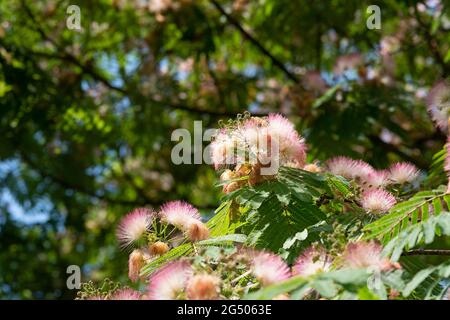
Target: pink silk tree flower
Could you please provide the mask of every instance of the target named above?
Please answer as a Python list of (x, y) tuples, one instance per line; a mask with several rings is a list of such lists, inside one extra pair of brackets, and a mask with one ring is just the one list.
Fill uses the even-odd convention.
[(356, 160), (343, 156), (340, 156), (329, 159), (326, 164), (329, 171), (334, 174), (342, 176), (347, 179), (354, 179), (365, 180), (368, 175), (372, 174), (376, 171), (372, 166), (365, 162), (361, 160)]
[(291, 162), (297, 163), (302, 168), (306, 162), (306, 145), (303, 138), (296, 131), (293, 123), (283, 116), (279, 114), (269, 114), (267, 119), (268, 123), (267, 129), (273, 143), (275, 143), (279, 148), (280, 161), (282, 165)]
[(221, 129), (214, 139), (210, 145), (210, 155), (212, 163), (215, 169), (217, 170), (224, 167), (228, 165), (232, 165), (236, 164), (237, 149), (239, 142), (234, 136), (225, 129)]
[(326, 165), (329, 171), (335, 175), (338, 175), (343, 177), (347, 179), (351, 179), (354, 177), (355, 173), (355, 167), (356, 165), (355, 160), (352, 159), (344, 156), (340, 156), (329, 159), (326, 163)]
[(354, 171), (353, 178), (358, 179), (358, 182), (362, 182), (368, 180), (370, 176), (373, 176), (376, 172), (376, 170), (369, 164), (361, 160), (354, 160)]
[(316, 274), (320, 272), (325, 272), (329, 271), (331, 267), (332, 261), (331, 257), (327, 255), (323, 248), (317, 249), (313, 247), (310, 247), (303, 252), (297, 259), (292, 269), (293, 275), (300, 275), (306, 277)]
[(362, 183), (364, 187), (369, 189), (374, 188), (382, 188), (389, 184), (389, 172), (386, 170), (373, 170), (375, 171), (369, 173), (362, 179)]
[(210, 146), (210, 152), (212, 163), (216, 170), (224, 168), (228, 166), (236, 166), (248, 164), (259, 166), (264, 169), (264, 175), (276, 175), (279, 166), (289, 166), (299, 168), (303, 168), (306, 163), (306, 145), (304, 140), (297, 132), (293, 123), (281, 114), (269, 114), (267, 117), (261, 118), (254, 117), (237, 122), (229, 127), (219, 130)]
[(125, 248), (130, 246), (142, 239), (142, 238), (150, 228), (151, 225), (155, 216), (155, 213), (148, 209), (144, 208), (137, 208), (132, 211), (125, 216), (120, 222), (117, 229), (116, 234), (118, 240), (122, 248)]
[(399, 264), (391, 262), (390, 260), (382, 256), (382, 246), (378, 243), (374, 241), (366, 242), (360, 241), (348, 244), (343, 254), (343, 259), (344, 265), (350, 268), (370, 268), (381, 271), (386, 271), (401, 268)]
[(183, 201), (173, 201), (165, 204), (161, 207), (160, 216), (162, 220), (166, 222), (175, 226), (184, 232), (187, 238), (192, 241), (199, 241), (207, 239), (209, 236), (209, 230), (205, 224), (201, 221), (201, 217), (198, 211), (195, 207), (188, 203)]
[(140, 296), (141, 296), (140, 292), (132, 289), (130, 288), (126, 288), (124, 289), (120, 289), (114, 292), (110, 299), (111, 300), (140, 300)]
[(447, 134), (449, 130), (449, 126), (448, 124), (450, 113), (450, 86), (449, 82), (445, 81), (438, 81), (432, 88), (429, 93), (427, 97), (427, 107), (433, 121), (436, 123), (437, 127)]
[(188, 203), (183, 201), (176, 200), (167, 203), (162, 206), (159, 214), (162, 220), (179, 228), (185, 230), (192, 221), (192, 220), (196, 220), (200, 221), (201, 217), (199, 211), (195, 207)]
[(265, 286), (279, 282), (287, 279), (291, 277), (291, 273), (287, 265), (280, 256), (272, 253), (262, 251), (260, 252), (254, 251), (256, 252), (251, 253), (251, 257), (252, 271), (255, 277), (260, 281), (263, 286)]
[(413, 164), (405, 162), (400, 162), (402, 163), (396, 163), (392, 165), (389, 169), (389, 179), (394, 183), (400, 184), (409, 183), (413, 181), (418, 177), (420, 172), (419, 171)]
[(371, 189), (364, 192), (363, 193), (360, 201), (361, 205), (367, 212), (379, 214), (388, 212), (396, 203), (395, 197), (390, 193), (384, 190), (380, 189)]
[(187, 283), (194, 273), (189, 262), (181, 260), (173, 262), (170, 262), (151, 275), (147, 289), (147, 298), (150, 300), (174, 300), (180, 297), (178, 296), (184, 293)]

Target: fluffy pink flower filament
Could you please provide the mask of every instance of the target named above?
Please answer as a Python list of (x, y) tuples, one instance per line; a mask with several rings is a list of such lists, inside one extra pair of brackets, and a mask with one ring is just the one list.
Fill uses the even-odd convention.
[(343, 259), (344, 263), (347, 267), (354, 268), (369, 268), (374, 269), (380, 271), (387, 271), (393, 269), (399, 269), (400, 265), (397, 263), (393, 263), (388, 259), (382, 256), (382, 246), (378, 243), (374, 241), (366, 242), (361, 241), (359, 242), (349, 243), (346, 248), (343, 254)]
[(115, 292), (114, 293), (111, 297), (110, 300), (139, 300), (141, 295), (140, 292), (137, 291), (130, 288), (126, 288), (124, 289), (120, 289)]
[(161, 207), (160, 216), (162, 220), (177, 227), (179, 229), (185, 232), (188, 238), (192, 241), (198, 241), (207, 239), (209, 235), (209, 231), (205, 224), (201, 223), (201, 217), (198, 211), (195, 207), (188, 203), (183, 201), (173, 201), (165, 204)]
[(228, 165), (235, 165), (236, 161), (238, 146), (240, 142), (233, 134), (224, 129), (221, 129), (210, 146), (210, 154), (212, 162), (216, 170), (224, 167)]
[(150, 211), (149, 209), (143, 208), (137, 208), (125, 216), (120, 222), (117, 229), (116, 234), (122, 248), (128, 247), (135, 243), (140, 241), (150, 228), (155, 216), (154, 212)]
[(342, 176), (347, 179), (356, 179), (360, 182), (368, 181), (376, 172), (374, 168), (367, 163), (361, 160), (356, 160), (346, 157), (342, 156), (338, 156), (327, 161), (327, 166), (329, 171), (334, 174)]
[(251, 259), (252, 271), (254, 275), (260, 282), (264, 286), (265, 286), (285, 280), (291, 277), (291, 273), (287, 264), (283, 261), (281, 257), (275, 254), (262, 251), (264, 252), (254, 252), (250, 253)]
[(330, 270), (332, 263), (331, 257), (327, 255), (323, 248), (317, 249), (310, 247), (303, 252), (297, 259), (292, 269), (293, 275), (300, 275), (306, 277), (316, 274), (320, 272), (325, 272)]
[(427, 97), (427, 107), (432, 119), (436, 124), (444, 133), (448, 133), (449, 127), (448, 123), (450, 114), (450, 84), (446, 81), (440, 81), (434, 85), (430, 91)]
[(380, 189), (371, 189), (366, 191), (362, 194), (360, 202), (362, 206), (367, 212), (379, 214), (388, 212), (396, 203), (395, 197), (390, 193), (384, 190)]
[(347, 157), (342, 156), (338, 156), (328, 160), (326, 164), (329, 171), (335, 175), (339, 175), (347, 179), (351, 179), (354, 177), (355, 173), (355, 160), (352, 159)]
[(405, 162), (401, 162), (403, 163), (397, 163), (392, 165), (389, 169), (389, 179), (394, 183), (400, 184), (409, 183), (415, 180), (419, 175), (419, 171), (413, 164)]
[(178, 261), (170, 262), (151, 275), (147, 289), (147, 296), (149, 300), (173, 300), (179, 298), (181, 294), (183, 294), (186, 288), (187, 283), (193, 274), (193, 270), (189, 262), (181, 260)]
[(222, 168), (226, 165), (261, 164), (265, 167), (275, 165), (277, 169), (281, 165), (294, 165), (302, 169), (306, 161), (306, 146), (304, 140), (296, 131), (293, 124), (286, 118), (278, 114), (271, 114), (266, 118), (250, 118), (232, 128), (225, 129), (221, 129), (211, 144), (211, 158), (215, 168), (218, 169)]
[(268, 131), (272, 139), (277, 143), (279, 147), (280, 163), (283, 165), (287, 163), (293, 162), (298, 164), (298, 166), (303, 167), (306, 162), (306, 146), (304, 140), (295, 129), (294, 125), (286, 118), (279, 114), (269, 114), (268, 119)]
[[(273, 150), (278, 147), (276, 139), (274, 140), (267, 127), (263, 127), (256, 125), (254, 121), (247, 121), (242, 128), (238, 128), (243, 139), (238, 148), (238, 154), (237, 158), (240, 165), (246, 162), (253, 164), (261, 162), (270, 162), (270, 158)], [(277, 148), (275, 152), (279, 152)]]
[(167, 203), (162, 206), (159, 214), (162, 220), (179, 228), (182, 229), (192, 221), (192, 219), (201, 220), (201, 217), (199, 212), (195, 207), (188, 203), (183, 201), (176, 200)]
[(389, 183), (389, 172), (385, 170), (374, 170), (366, 175), (363, 179), (362, 177), (362, 183), (364, 187), (369, 189), (372, 188), (382, 188), (388, 185)]
[(355, 160), (354, 168), (355, 172), (354, 175), (354, 179), (357, 179), (359, 183), (370, 181), (371, 177), (373, 178), (377, 173), (375, 169), (372, 166), (365, 162), (361, 160)]

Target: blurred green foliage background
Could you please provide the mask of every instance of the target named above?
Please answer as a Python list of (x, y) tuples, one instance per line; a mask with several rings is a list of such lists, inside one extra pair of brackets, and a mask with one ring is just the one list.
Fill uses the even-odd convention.
[[(202, 120), (204, 130), (245, 111), (261, 115), (276, 111), (287, 115), (306, 139), (309, 147), (309, 161), (322, 161), (334, 155), (346, 155), (364, 159), (379, 169), (396, 160), (410, 161), (423, 170), (428, 170), (433, 154), (442, 148), (446, 137), (432, 125), (425, 106), (425, 96), (432, 84), (450, 75), (450, 5), (448, 1), (270, 0), (108, 0), (88, 1), (44, 0), (0, 0), (0, 298), (73, 298), (76, 292), (66, 288), (66, 267), (73, 264), (81, 266), (84, 280), (109, 278), (127, 283), (127, 254), (118, 250), (114, 230), (119, 218), (136, 206), (157, 207), (167, 200), (184, 199), (199, 207), (204, 215), (211, 215), (219, 202), (221, 190), (215, 186), (216, 174), (209, 165), (174, 165), (170, 158), (172, 147), (171, 132), (179, 127), (193, 130), (193, 120)], [(357, 54), (362, 61), (354, 71), (338, 76), (340, 57)], [(66, 26), (68, 6), (77, 4), (81, 11), (81, 31), (71, 30)], [(366, 26), (369, 4), (381, 7), (381, 30), (370, 30)]]

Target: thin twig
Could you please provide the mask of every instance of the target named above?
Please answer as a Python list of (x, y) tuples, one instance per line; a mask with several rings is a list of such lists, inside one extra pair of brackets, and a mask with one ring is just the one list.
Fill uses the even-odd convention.
[(300, 82), (296, 75), (289, 71), (284, 64), (271, 53), (271, 52), (246, 30), (245, 30), (237, 20), (225, 11), (225, 9), (215, 0), (210, 0), (212, 4), (216, 7), (219, 12), (226, 17), (227, 21), (232, 25), (239, 30), (239, 32), (259, 50), (272, 61), (272, 63), (282, 71), (288, 78), (297, 83)]
[(415, 250), (411, 250), (403, 253), (402, 255), (405, 256), (409, 256), (426, 255), (445, 256), (450, 256), (450, 249), (419, 249)]

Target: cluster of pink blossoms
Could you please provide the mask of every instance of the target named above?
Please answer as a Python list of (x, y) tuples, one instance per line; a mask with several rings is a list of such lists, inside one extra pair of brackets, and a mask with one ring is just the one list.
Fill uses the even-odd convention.
[(186, 239), (193, 242), (204, 240), (209, 237), (209, 231), (207, 227), (201, 220), (200, 214), (197, 209), (188, 203), (181, 201), (173, 201), (162, 205), (159, 213), (145, 208), (138, 208), (127, 214), (120, 222), (117, 229), (117, 238), (122, 248), (135, 248), (129, 256), (129, 278), (134, 282), (139, 279), (140, 270), (146, 262), (169, 251), (169, 247), (167, 235), (163, 235), (157, 234), (155, 228), (153, 228), (156, 224), (171, 225), (183, 233)]
[(343, 260), (346, 267), (353, 268), (367, 268), (374, 269), (380, 271), (387, 271), (401, 268), (400, 264), (392, 262), (388, 259), (382, 256), (382, 252), (383, 248), (379, 243), (373, 241), (369, 242), (354, 242), (348, 244), (345, 251), (343, 255)]
[(383, 170), (377, 170), (367, 163), (361, 160), (355, 160), (347, 157), (340, 156), (331, 159), (327, 161), (327, 167), (330, 172), (356, 182), (363, 190), (360, 200), (362, 207), (367, 211), (373, 213), (386, 213), (390, 208), (396, 204), (396, 198), (389, 192), (383, 189), (391, 185), (400, 185), (413, 182), (420, 174), (419, 170), (412, 164), (406, 162), (396, 163), (387, 169)]
[(427, 97), (427, 107), (432, 119), (436, 124), (438, 128), (442, 130), (444, 133), (448, 134), (449, 128), (450, 106), (450, 83), (446, 81), (438, 81), (432, 88), (429, 93)]
[(443, 132), (447, 134), (446, 155), (444, 166), (444, 170), (445, 170), (449, 179), (447, 189), (447, 193), (450, 193), (450, 129), (449, 125), (450, 119), (450, 83), (444, 80), (440, 80), (432, 88), (429, 93), (427, 97), (427, 107), (432, 119), (435, 123), (438, 128)]
[[(227, 279), (225, 275), (202, 271), (195, 268), (191, 261), (185, 258), (168, 263), (152, 274), (148, 280), (146, 291), (142, 293), (131, 289), (122, 289), (115, 292), (109, 299), (126, 300), (136, 300), (140, 299), (161, 300), (183, 299), (194, 300), (214, 300), (223, 298), (221, 293), (227, 282), (232, 284), (238, 279), (244, 277), (250, 277), (250, 287), (257, 285), (264, 287), (284, 281), (294, 276), (310, 277), (323, 272), (327, 272), (334, 268), (366, 268), (370, 270), (387, 271), (400, 268), (399, 263), (393, 263), (388, 259), (382, 256), (382, 246), (375, 242), (362, 242), (348, 243), (346, 248), (338, 260), (327, 254), (323, 248), (310, 247), (299, 256), (291, 268), (286, 263), (281, 257), (273, 253), (244, 248), (240, 249), (235, 255), (236, 261), (244, 259), (248, 270), (243, 270), (241, 276), (233, 280)], [(289, 299), (288, 295), (280, 295), (275, 299)]]
[[(211, 159), (216, 170), (227, 168), (233, 168), (233, 170), (228, 169), (221, 175), (221, 181), (228, 182), (224, 187), (224, 192), (228, 193), (237, 189), (247, 183), (253, 185), (274, 176), (280, 166), (287, 166), (301, 168), (305, 167), (306, 157), (306, 146), (304, 140), (296, 131), (293, 124), (286, 118), (278, 114), (271, 114), (267, 117), (263, 118), (254, 117), (243, 120), (236, 124), (220, 130), (211, 144)], [(244, 176), (248, 176), (248, 180), (238, 179)]]
[[(143, 297), (153, 300), (181, 299), (198, 300), (211, 300), (220, 299), (220, 295), (224, 282), (230, 280), (223, 279), (218, 275), (212, 274), (208, 274), (203, 271), (196, 271), (188, 260), (179, 260), (167, 264), (149, 277), (149, 283), (147, 287), (147, 292)], [(236, 256), (237, 261), (243, 259), (247, 261), (248, 271), (242, 275), (253, 277), (254, 281), (258, 281), (261, 286), (267, 286), (288, 279), (291, 275), (290, 267), (277, 255), (268, 252), (249, 249), (241, 249)]]

